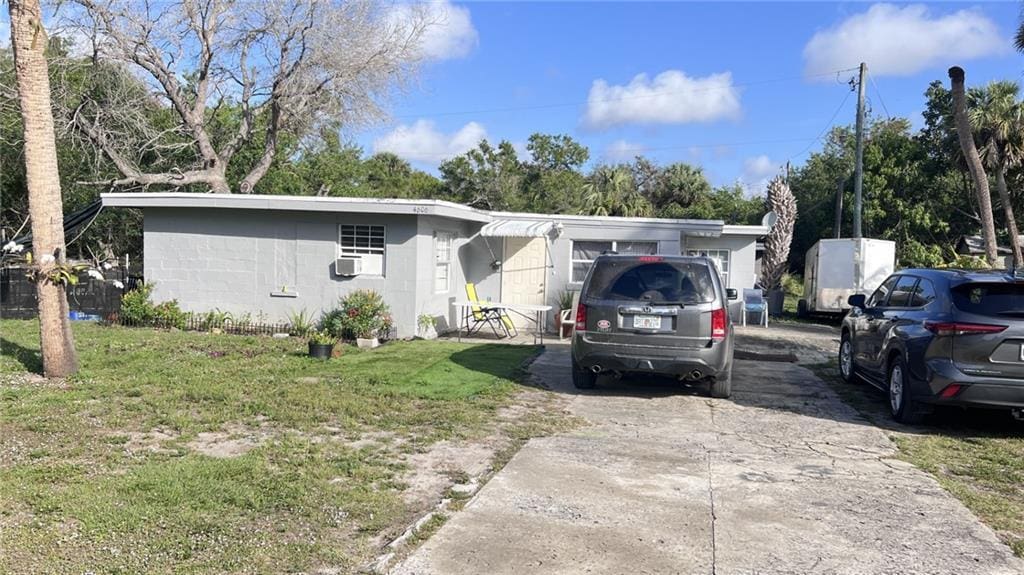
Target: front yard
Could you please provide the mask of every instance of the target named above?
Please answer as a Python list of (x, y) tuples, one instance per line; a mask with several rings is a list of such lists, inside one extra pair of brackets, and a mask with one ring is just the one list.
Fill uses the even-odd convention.
[(343, 356), (326, 362), (305, 358), (305, 341), (110, 327), (88, 324), (74, 325), (83, 369), (67, 382), (49, 382), (32, 374), (39, 369), (37, 324), (2, 320), (0, 360), (0, 572), (213, 573), (355, 571), (442, 495), (448, 485), (465, 479), (467, 464), (512, 448), (525, 437), (564, 425), (554, 399), (535, 390), (529, 403), (520, 399), (522, 367), (538, 350), (530, 346), (464, 345), (448, 342), (396, 342), (368, 352), (345, 347)]

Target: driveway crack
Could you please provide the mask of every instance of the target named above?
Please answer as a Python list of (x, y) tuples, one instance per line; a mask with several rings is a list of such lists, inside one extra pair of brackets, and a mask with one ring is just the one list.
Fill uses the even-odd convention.
[[(715, 507), (715, 499), (711, 458), (712, 452), (712, 445), (705, 445), (708, 485), (710, 516), (711, 556), (711, 575), (717, 575), (717, 549), (716, 526), (717, 517)], [(715, 418), (715, 405), (713, 401), (707, 401), (710, 412), (711, 431), (717, 438), (718, 434)]]

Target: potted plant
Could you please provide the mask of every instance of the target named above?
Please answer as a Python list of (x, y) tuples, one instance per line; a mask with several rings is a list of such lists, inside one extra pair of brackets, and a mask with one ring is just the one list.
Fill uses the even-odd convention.
[(310, 330), (309, 335), (308, 344), (309, 356), (314, 358), (323, 359), (329, 359), (337, 341), (336, 337), (326, 330)]
[(436, 339), (438, 335), (436, 329), (437, 318), (428, 314), (421, 314), (418, 318), (419, 337), (428, 340)]

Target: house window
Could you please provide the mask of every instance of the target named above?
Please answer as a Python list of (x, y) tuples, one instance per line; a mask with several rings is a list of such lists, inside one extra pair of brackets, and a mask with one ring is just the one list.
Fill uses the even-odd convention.
[(722, 249), (692, 249), (687, 251), (687, 255), (694, 256), (705, 256), (711, 258), (718, 267), (724, 287), (729, 287), (730, 259), (730, 251)]
[(385, 227), (381, 225), (350, 225), (344, 224), (339, 227), (339, 234), (340, 256), (344, 257), (359, 258), (362, 262), (362, 274), (369, 275), (384, 275), (385, 243)]
[(571, 266), (571, 282), (582, 282), (595, 259), (604, 252), (613, 251), (620, 254), (639, 255), (652, 255), (657, 253), (658, 243), (645, 241), (573, 241), (572, 245)]
[(435, 236), (435, 293), (448, 293), (450, 289), (451, 265), (453, 246), (453, 234), (448, 232), (437, 232)]

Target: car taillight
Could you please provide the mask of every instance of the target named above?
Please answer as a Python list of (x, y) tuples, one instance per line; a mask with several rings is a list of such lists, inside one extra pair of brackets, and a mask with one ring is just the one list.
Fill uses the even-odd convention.
[(1003, 325), (983, 324), (956, 322), (937, 322), (925, 321), (924, 327), (937, 335), (944, 336), (969, 335), (979, 334), (998, 333), (1004, 331), (1008, 327)]
[(712, 310), (711, 315), (712, 341), (721, 341), (725, 339), (726, 333), (726, 312), (724, 308), (720, 308)]
[(664, 261), (664, 258), (661, 256), (639, 256), (638, 261), (644, 263), (656, 263)]
[(583, 303), (579, 303), (576, 312), (576, 317), (575, 330), (586, 330), (586, 307)]
[(940, 398), (947, 399), (955, 397), (962, 390), (964, 386), (960, 384), (950, 384), (942, 390), (939, 394)]

